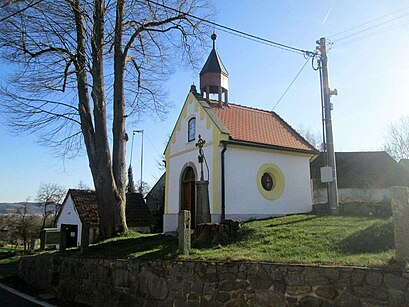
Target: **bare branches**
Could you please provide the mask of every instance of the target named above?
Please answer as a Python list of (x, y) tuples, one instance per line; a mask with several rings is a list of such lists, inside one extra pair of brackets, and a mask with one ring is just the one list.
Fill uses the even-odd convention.
[(50, 183), (46, 184), (41, 182), (39, 189), (37, 193), (37, 200), (43, 208), (42, 230), (46, 225), (47, 217), (52, 216), (53, 224), (62, 205), (66, 193), (66, 189), (54, 183)]
[[(47, 145), (56, 153), (67, 156), (78, 153), (85, 146), (98, 198), (100, 219), (100, 235), (105, 238), (127, 230), (124, 212), (126, 176), (126, 119), (131, 115), (141, 116), (147, 113), (163, 118), (168, 106), (162, 84), (181, 62), (185, 62), (194, 67), (197, 59), (197, 51), (201, 52), (206, 28), (188, 15), (196, 10), (207, 11), (206, 0), (161, 0), (165, 7), (146, 0), (20, 0), (3, 7), (0, 13), (0, 46), (0, 56), (10, 67), (6, 88), (0, 89), (0, 106), (13, 130), (37, 134), (40, 143)], [(108, 132), (111, 127), (113, 149), (111, 153)], [(176, 7), (176, 12), (168, 7)]]
[(400, 118), (397, 122), (389, 125), (386, 132), (385, 139), (386, 141), (383, 149), (396, 160), (398, 161), (401, 159), (409, 159), (409, 116), (405, 116)]

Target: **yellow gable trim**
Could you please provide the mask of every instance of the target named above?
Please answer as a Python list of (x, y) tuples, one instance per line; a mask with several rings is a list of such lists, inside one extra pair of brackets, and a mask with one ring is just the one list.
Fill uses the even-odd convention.
[(219, 166), (220, 162), (219, 151), (220, 141), (229, 139), (228, 134), (222, 132), (213, 120), (207, 113), (197, 99), (192, 93), (189, 93), (185, 101), (168, 143), (165, 149), (166, 165), (167, 167), (165, 189), (165, 202), (164, 211), (167, 215), (169, 206), (168, 200), (169, 186), (169, 174), (170, 158), (178, 156), (198, 149), (195, 148), (189, 149), (170, 155), (170, 145), (175, 143), (176, 139), (176, 132), (181, 130), (182, 119), (187, 118), (187, 108), (189, 104), (194, 103), (194, 109), (195, 113), (199, 110), (200, 121), (206, 117), (206, 129), (213, 129), (213, 140), (207, 142), (205, 146), (213, 146), (213, 160), (212, 175), (213, 199), (212, 197), (214, 210), (212, 214), (220, 214), (219, 197)]
[(167, 150), (171, 143), (174, 144), (176, 140), (176, 131), (180, 131), (182, 119), (186, 118), (187, 114), (187, 108), (188, 104), (194, 102), (198, 104), (199, 104), (197, 100), (194, 95), (190, 92), (189, 93), (184, 103), (175, 125), (173, 129), (169, 140), (166, 146), (165, 151)]
[[(196, 147), (192, 147), (194, 148), (191, 148), (175, 153), (171, 155), (170, 154), (170, 158), (171, 158), (185, 154), (193, 151), (197, 151), (199, 149)], [(213, 142), (205, 142), (207, 143), (203, 146), (206, 147), (213, 145)]]
[[(195, 95), (190, 92), (189, 93), (184, 103), (181, 111), (179, 115), (178, 119), (172, 132), (169, 141), (165, 149), (165, 152), (170, 145), (170, 144), (174, 144), (176, 140), (176, 131), (180, 131), (183, 118), (184, 120), (187, 116), (187, 108), (189, 104), (194, 103), (194, 109), (196, 113), (198, 109), (199, 111), (200, 109), (200, 120), (203, 120), (206, 115), (206, 128), (208, 129), (213, 127), (213, 129), (218, 131), (218, 133), (222, 133), (218, 127), (204, 109), (195, 96)], [(227, 140), (228, 139), (228, 135), (225, 135)]]
[(247, 151), (255, 151), (267, 153), (274, 153), (278, 154), (295, 156), (302, 157), (310, 158), (314, 156), (313, 154), (307, 153), (303, 153), (287, 150), (289, 151), (283, 150), (279, 150), (271, 148), (251, 147), (243, 145), (233, 144), (229, 143), (227, 147), (239, 149)]

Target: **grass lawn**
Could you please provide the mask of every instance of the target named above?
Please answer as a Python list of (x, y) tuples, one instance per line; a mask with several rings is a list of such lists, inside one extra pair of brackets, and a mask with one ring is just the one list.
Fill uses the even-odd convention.
[(238, 260), (261, 261), (283, 263), (326, 264), (367, 266), (387, 266), (393, 263), (394, 251), (393, 226), (390, 219), (380, 219), (361, 217), (301, 215), (294, 215), (285, 217), (244, 223), (236, 240), (222, 246), (209, 245), (193, 248), (189, 255), (177, 255), (177, 239), (161, 234), (144, 235), (139, 233), (131, 232), (126, 235), (108, 240), (91, 246), (86, 256), (101, 257), (150, 259), (159, 258), (163, 259)]
[(17, 264), (19, 260), (23, 254), (23, 250), (21, 248), (7, 247), (3, 247), (1, 248), (0, 249), (0, 265), (6, 265), (13, 264)]

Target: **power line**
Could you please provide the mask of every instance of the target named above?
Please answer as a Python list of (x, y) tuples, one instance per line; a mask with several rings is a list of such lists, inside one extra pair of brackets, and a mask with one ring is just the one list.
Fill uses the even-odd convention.
[(280, 49), (298, 54), (300, 54), (300, 52), (292, 50), (277, 46), (270, 44), (272, 43), (265, 42), (248, 37), (231, 31), (220, 28), (217, 29), (223, 32), (228, 33), (232, 35), (252, 41), (262, 44)]
[(10, 15), (5, 17), (0, 20), (0, 23), (5, 21), (21, 13), (34, 6), (39, 4), (46, 0), (38, 0), (37, 2), (33, 2), (25, 7), (25, 8), (19, 10), (11, 14)]
[(274, 111), (275, 107), (278, 105), (289, 90), (296, 80), (301, 73), (304, 69), (309, 61), (311, 57), (308, 57), (306, 61), (298, 72), (289, 85), (282, 95), (278, 100), (274, 106), (273, 105), (272, 111)]
[(356, 29), (361, 27), (375, 22), (389, 16), (394, 15), (401, 12), (406, 10), (409, 9), (409, 6), (396, 11), (390, 13), (374, 19), (368, 21), (353, 27), (347, 29), (337, 33), (327, 36), (327, 38), (333, 38), (334, 36), (338, 36), (345, 33)]
[[(261, 43), (284, 50), (307, 55), (312, 55), (314, 52), (309, 51), (283, 44), (267, 39), (248, 33), (214, 22), (205, 19), (182, 11), (168, 6), (164, 4), (153, 1), (147, 1), (162, 7), (176, 12), (180, 14), (185, 15), (203, 22), (214, 26), (221, 30), (226, 32), (232, 34)], [(5, 21), (26, 10), (46, 0), (39, 0), (30, 4), (24, 8), (12, 14), (1, 19), (0, 22)], [(136, 1), (140, 3), (145, 3), (142, 1)]]
[[(405, 17), (409, 15), (409, 13), (408, 13), (391, 20), (385, 21), (367, 28), (361, 30), (344, 36), (340, 38), (335, 40), (336, 41), (338, 42), (346, 39), (357, 35), (364, 32), (369, 31), (375, 28), (377, 28), (388, 23), (397, 21), (397, 20)], [(392, 24), (393, 25), (389, 25), (389, 27), (394, 25)], [(398, 24), (394, 24), (396, 25)]]
[(397, 28), (399, 28), (406, 25), (409, 25), (409, 21), (406, 21), (406, 22), (395, 25), (391, 25), (390, 27), (384, 29), (377, 32), (369, 33), (366, 35), (359, 37), (355, 39), (352, 39), (343, 43), (339, 45), (335, 45), (332, 49), (337, 48), (354, 43), (358, 42), (367, 38), (381, 34), (385, 32), (393, 30)]
[[(171, 10), (180, 14), (185, 15), (203, 22), (224, 30), (229, 31), (233, 34), (233, 33), (241, 35), (246, 38), (250, 38), (259, 42), (270, 44), (271, 46), (289, 51), (291, 51), (308, 55), (312, 55), (314, 52), (309, 51), (298, 48), (283, 44), (267, 39), (251, 34), (242, 31), (214, 22), (208, 20), (182, 11), (168, 6), (164, 4), (149, 0), (149, 2), (162, 7), (166, 9)], [(139, 0), (138, 3), (145, 3)]]

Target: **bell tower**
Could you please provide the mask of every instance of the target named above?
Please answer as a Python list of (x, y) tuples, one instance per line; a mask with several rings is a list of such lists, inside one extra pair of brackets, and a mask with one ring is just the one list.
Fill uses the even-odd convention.
[(221, 60), (215, 48), (217, 35), (214, 33), (210, 36), (213, 41), (213, 47), (209, 55), (207, 60), (200, 73), (200, 89), (202, 96), (206, 98), (209, 102), (210, 98), (210, 94), (218, 94), (218, 99), (219, 105), (228, 105), (228, 73)]

